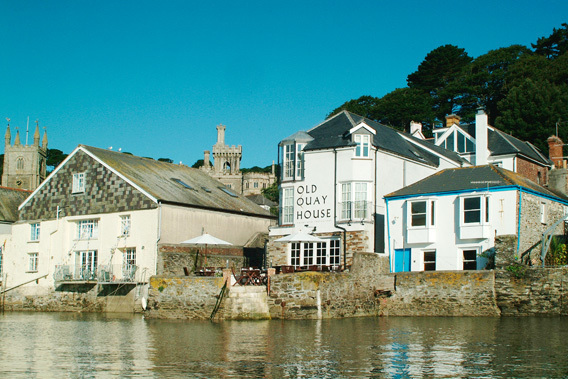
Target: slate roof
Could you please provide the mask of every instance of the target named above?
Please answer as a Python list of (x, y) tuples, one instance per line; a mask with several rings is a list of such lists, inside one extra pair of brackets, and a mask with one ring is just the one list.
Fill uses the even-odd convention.
[[(493, 127), (488, 127), (488, 147), (491, 152), (491, 156), (496, 157), (501, 155), (518, 154), (523, 155), (544, 165), (551, 165), (554, 163), (531, 143), (527, 141), (523, 141), (509, 134), (503, 132)], [(456, 126), (462, 129), (472, 137), (475, 138), (475, 124), (460, 124)]]
[(548, 196), (557, 198), (564, 202), (568, 200), (565, 196), (554, 193), (519, 174), (493, 165), (484, 165), (442, 170), (418, 182), (386, 195), (385, 198), (401, 197), (439, 193), (481, 190), (498, 187), (511, 186), (518, 186)]
[[(211, 177), (205, 172), (199, 169), (155, 160), (88, 146), (80, 145), (77, 149), (86, 151), (114, 170), (120, 175), (158, 201), (163, 202), (236, 213), (241, 213), (271, 218), (276, 218), (267, 211), (243, 196), (226, 189), (222, 183)], [(187, 188), (184, 183), (192, 188)], [(233, 193), (233, 197), (227, 192)]]
[(0, 187), (0, 222), (8, 222), (12, 223), (18, 220), (19, 215), (18, 208), (21, 203), (31, 194), (31, 191), (16, 189), (9, 188), (5, 187)]
[[(304, 151), (324, 149), (340, 148), (350, 146), (355, 146), (349, 133), (350, 130), (363, 122), (370, 127), (375, 130), (371, 143), (378, 149), (389, 152), (414, 161), (437, 167), (439, 164), (439, 156), (427, 150), (429, 149), (459, 164), (467, 162), (458, 154), (440, 147), (435, 147), (406, 133), (401, 132), (369, 119), (344, 110), (336, 115), (306, 132), (314, 139), (304, 147)], [(408, 138), (403, 138), (403, 135)]]

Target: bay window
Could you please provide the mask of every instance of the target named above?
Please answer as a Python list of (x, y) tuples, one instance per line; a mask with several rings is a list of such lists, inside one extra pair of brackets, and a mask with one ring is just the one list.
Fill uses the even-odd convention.
[(340, 266), (340, 239), (331, 239), (320, 242), (294, 242), (290, 244), (290, 265), (295, 267), (316, 265), (321, 266)]
[(341, 204), (341, 218), (344, 220), (367, 220), (370, 216), (370, 205), (368, 201), (368, 189), (370, 186), (365, 182), (350, 182), (346, 183), (342, 183)]

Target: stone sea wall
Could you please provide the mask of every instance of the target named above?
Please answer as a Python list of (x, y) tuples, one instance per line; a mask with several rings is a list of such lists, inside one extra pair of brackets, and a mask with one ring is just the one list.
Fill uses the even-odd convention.
[(129, 283), (119, 285), (85, 284), (60, 285), (57, 289), (51, 288), (43, 293), (28, 294), (28, 290), (24, 287), (6, 293), (4, 309), (8, 311), (35, 311), (58, 312), (142, 312), (141, 299), (145, 289)]
[(428, 272), (411, 272), (391, 274), (395, 280), (395, 290), (392, 296), (382, 300), (380, 315), (385, 316), (499, 316), (500, 312), (494, 294), (495, 281), (493, 271), (455, 271), (449, 272), (432, 271)]

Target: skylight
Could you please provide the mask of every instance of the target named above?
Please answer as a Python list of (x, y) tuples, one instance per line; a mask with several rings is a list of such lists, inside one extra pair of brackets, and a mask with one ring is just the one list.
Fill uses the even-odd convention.
[(219, 187), (219, 189), (220, 189), (224, 192), (233, 197), (238, 197), (237, 195), (225, 187)]
[(177, 178), (172, 178), (170, 179), (177, 183), (188, 189), (193, 190), (194, 190), (194, 188), (188, 184), (181, 180)]
[(211, 190), (208, 188), (203, 186), (201, 187), (205, 192), (210, 193), (211, 193)]

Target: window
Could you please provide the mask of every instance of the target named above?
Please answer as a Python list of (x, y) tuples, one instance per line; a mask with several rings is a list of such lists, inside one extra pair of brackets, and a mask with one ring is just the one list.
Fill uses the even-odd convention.
[(469, 250), (463, 250), (463, 270), (476, 270), (477, 268), (477, 259), (476, 261), (477, 254), (477, 250), (473, 249)]
[(134, 280), (134, 276), (136, 272), (136, 248), (128, 248), (124, 250), (123, 261), (123, 278), (130, 280)]
[(28, 253), (28, 272), (37, 272), (38, 270), (38, 253), (36, 252), (32, 252), (34, 253)]
[(129, 236), (130, 234), (131, 224), (131, 220), (130, 215), (122, 215), (124, 216), (120, 216), (120, 236)]
[(314, 251), (314, 244), (312, 243), (303, 243), (303, 265), (306, 266), (313, 265)]
[(293, 178), (294, 176), (294, 145), (292, 144), (288, 144), (284, 146), (284, 178)]
[(171, 178), (171, 180), (179, 184), (187, 189), (193, 190), (194, 188), (190, 185), (180, 179), (176, 178)]
[(74, 173), (73, 175), (72, 188), (72, 193), (78, 193), (85, 192), (85, 173)]
[(282, 205), (281, 222), (282, 225), (286, 225), (293, 224), (294, 220), (293, 221), (293, 216), (294, 188), (284, 188), (282, 196), (283, 201)]
[(341, 196), (342, 200), (341, 215), (342, 219), (347, 220), (364, 220), (370, 215), (368, 210), (370, 206), (367, 200), (368, 196), (368, 183), (362, 182), (356, 182), (352, 183), (342, 183), (342, 192)]
[(421, 201), (412, 201), (410, 204), (410, 215), (409, 215), (411, 227), (420, 227), (435, 226), (435, 201), (431, 200), (423, 200)]
[(258, 182), (254, 182), (253, 185), (254, 188), (258, 188)]
[(546, 203), (542, 202), (540, 204), (540, 221), (542, 224), (546, 224)]
[(300, 266), (300, 245), (302, 245), (298, 242), (296, 242), (291, 244), (291, 265), (296, 266)]
[(356, 144), (355, 155), (357, 157), (369, 157), (370, 135), (365, 135), (357, 134), (354, 136), (354, 140)]
[(77, 222), (77, 240), (84, 240), (89, 239), (98, 238), (98, 220), (93, 219), (91, 220), (85, 220)]
[(351, 183), (343, 183), (342, 186), (342, 211), (341, 215), (342, 219), (351, 219), (351, 187)]
[[(475, 151), (475, 147), (473, 141), (469, 139), (466, 135), (461, 132), (453, 132), (442, 142), (441, 146), (449, 150), (455, 151), (459, 153), (466, 153)], [(457, 145), (457, 149), (455, 148)]]
[(302, 152), (304, 145), (305, 144), (297, 144), (296, 147), (296, 176), (300, 178), (303, 178), (304, 174), (304, 162), (303, 157), (304, 153)]
[(435, 271), (436, 269), (436, 252), (435, 250), (433, 251), (424, 251), (424, 271)]
[(18, 157), (16, 163), (16, 169), (17, 171), (21, 171), (24, 170), (24, 159), (22, 157)]
[(481, 197), (471, 197), (463, 199), (463, 220), (465, 224), (476, 223), (481, 223)]
[(316, 243), (308, 242), (294, 242), (290, 244), (290, 264), (296, 267), (303, 266), (319, 265), (320, 266), (336, 266), (340, 265), (340, 239), (331, 239)]
[(79, 278), (85, 280), (90, 280), (96, 278), (96, 273), (98, 257), (97, 250), (89, 250), (85, 251), (81, 251), (77, 252), (80, 264), (79, 269)]
[(40, 235), (40, 223), (32, 223), (31, 226), (31, 231), (30, 240), (33, 241), (39, 241)]
[(331, 265), (339, 265), (340, 263), (340, 240), (338, 239), (334, 239), (329, 241), (329, 259), (328, 264)]

